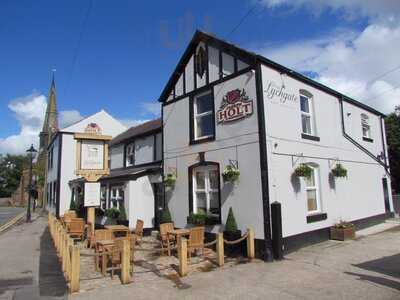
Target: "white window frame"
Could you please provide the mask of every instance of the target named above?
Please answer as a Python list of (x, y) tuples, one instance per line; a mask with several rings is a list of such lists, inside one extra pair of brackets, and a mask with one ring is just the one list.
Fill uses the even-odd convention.
[[(218, 167), (215, 165), (208, 165), (204, 166), (200, 166), (193, 169), (193, 174), (192, 172), (193, 180), (193, 213), (198, 213), (197, 200), (197, 192), (201, 192), (205, 193), (206, 197), (206, 213), (214, 216), (218, 216), (219, 218), (219, 215), (213, 214), (210, 212), (210, 207), (211, 199), (210, 194), (213, 193), (219, 193), (219, 187), (215, 189), (216, 188), (211, 188), (210, 179), (210, 172), (213, 171), (217, 171), (218, 173)], [(199, 189), (197, 186), (196, 173), (200, 172), (204, 173), (204, 189)], [(221, 208), (219, 202), (219, 212)]]
[[(199, 98), (208, 94), (212, 95), (211, 96), (211, 100), (213, 98), (213, 94), (212, 90), (209, 90), (205, 92), (194, 96), (193, 103), (193, 123), (194, 121), (193, 128), (193, 139), (196, 140), (200, 140), (209, 138), (214, 136), (215, 132), (214, 133), (210, 135), (198, 136), (197, 119), (203, 117), (210, 115), (213, 115), (213, 108), (209, 111), (204, 112), (199, 114), (197, 114), (197, 104), (198, 98)], [(212, 118), (212, 121), (215, 122), (214, 118)], [(213, 128), (216, 124), (212, 124)]]
[[(308, 96), (303, 93), (300, 93), (300, 102), (301, 122), (301, 132), (306, 135), (315, 136), (316, 134), (315, 126), (314, 121), (313, 101), (313, 97)], [(306, 132), (303, 131), (303, 116), (309, 117), (310, 121), (310, 133)], [(307, 99), (308, 103), (309, 112), (306, 112), (302, 110), (301, 103), (301, 97), (303, 97)]]
[[(308, 165), (313, 171), (314, 181), (314, 186), (308, 186), (307, 179), (305, 183), (306, 204), (307, 210), (307, 214), (310, 215), (317, 214), (322, 212), (322, 207), (321, 202), (320, 191), (319, 170), (318, 166)], [(314, 191), (315, 189), (316, 201), (316, 206), (317, 206), (316, 210), (314, 210), (310, 211), (308, 207), (308, 191)]]
[[(362, 134), (363, 138), (366, 138), (371, 139), (372, 135), (371, 134), (371, 129), (370, 120), (369, 116), (364, 113), (362, 113), (361, 116), (361, 126)], [(364, 134), (364, 128), (366, 128), (366, 134)]]
[(100, 187), (100, 209), (104, 210), (107, 209), (107, 187), (108, 186), (104, 185)]
[[(135, 165), (135, 143), (129, 143), (131, 144), (127, 144), (125, 150), (125, 163), (126, 167), (133, 166)], [(131, 164), (129, 161), (129, 156), (131, 156), (133, 157), (133, 161)]]
[[(117, 185), (110, 187), (109, 208), (111, 208), (115, 207), (114, 205), (114, 201), (116, 201), (116, 208), (119, 209), (120, 207), (120, 202), (125, 200), (124, 199), (125, 195), (124, 186), (120, 185)], [(122, 190), (124, 195), (123, 198), (120, 194), (120, 190)], [(113, 195), (113, 191), (115, 191), (115, 196)]]

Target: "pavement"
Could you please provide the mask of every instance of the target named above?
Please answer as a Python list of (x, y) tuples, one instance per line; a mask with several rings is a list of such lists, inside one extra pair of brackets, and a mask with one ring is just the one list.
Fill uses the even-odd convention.
[(23, 222), (9, 229), (0, 235), (0, 300), (23, 300), (27, 299), (31, 300), (42, 299), (67, 299), (67, 287), (63, 277), (57, 257), (47, 227), (47, 215), (33, 214), (31, 223), (27, 223)]
[(71, 299), (75, 300), (82, 299), (164, 299), (310, 299), (400, 299), (400, 225), (395, 223), (389, 225), (385, 224), (374, 230), (370, 229), (372, 235), (365, 231), (356, 240), (343, 242), (335, 241), (329, 241), (305, 248), (286, 256), (284, 260), (271, 263), (265, 263), (260, 261), (244, 264), (240, 264), (227, 268), (217, 269), (207, 272), (192, 274), (178, 280), (170, 280), (163, 278), (146, 282), (133, 278), (133, 282), (128, 285), (99, 289), (71, 295)]
[(7, 223), (19, 214), (25, 211), (26, 209), (23, 207), (0, 207), (0, 226)]
[(284, 260), (267, 263), (257, 260), (253, 262), (211, 269), (191, 274), (183, 278), (173, 278), (153, 276), (151, 280), (141, 280), (137, 278), (127, 285), (116, 285), (85, 291), (68, 296), (67, 290), (47, 227), (47, 217), (34, 214), (32, 223), (15, 226), (0, 236), (0, 300), (23, 299), (97, 299), (172, 299), (355, 299), (400, 299), (400, 225), (395, 222), (382, 224), (361, 233), (356, 240), (343, 242), (329, 241), (305, 248), (286, 256)]

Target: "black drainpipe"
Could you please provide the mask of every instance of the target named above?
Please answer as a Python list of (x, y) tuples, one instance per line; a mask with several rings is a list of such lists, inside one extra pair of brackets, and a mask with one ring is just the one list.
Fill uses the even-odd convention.
[(263, 88), (261, 67), (261, 63), (257, 61), (255, 73), (256, 83), (257, 105), (257, 111), (258, 123), (260, 156), (261, 178), (262, 201), (263, 203), (264, 243), (264, 260), (269, 262), (273, 260), (273, 255), (271, 235), (271, 225), (270, 208), (269, 189), (268, 170), (267, 151), (265, 122), (264, 109)]

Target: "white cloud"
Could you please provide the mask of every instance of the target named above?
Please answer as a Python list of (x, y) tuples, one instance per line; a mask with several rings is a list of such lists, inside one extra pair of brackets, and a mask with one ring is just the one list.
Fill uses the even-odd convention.
[[(385, 24), (371, 23), (360, 32), (340, 30), (324, 37), (305, 40), (300, 40), (275, 47), (271, 46), (259, 46), (256, 51), (269, 58), (303, 73), (312, 73), (316, 80), (371, 106), (385, 113), (393, 112), (394, 106), (400, 104), (400, 63), (398, 59), (398, 49), (400, 49), (400, 26), (389, 26)], [(398, 65), (399, 69), (392, 72), (387, 71), (394, 70)], [(389, 73), (382, 77), (384, 73)]]
[(61, 111), (59, 114), (59, 127), (61, 128), (65, 128), (73, 124), (74, 123), (79, 121), (83, 119), (84, 118), (80, 113), (79, 111), (75, 110), (68, 110), (64, 111)]
[[(37, 150), (39, 146), (39, 134), (42, 130), (47, 104), (47, 100), (45, 96), (34, 92), (32, 94), (12, 100), (9, 104), (8, 107), (13, 113), (20, 127), (18, 134), (11, 135), (4, 138), (0, 138), (0, 153), (21, 154), (25, 154), (26, 148), (27, 150), (32, 143)], [(83, 118), (78, 111), (74, 110), (68, 111), (60, 111), (59, 116), (60, 129)]]
[(15, 99), (9, 103), (8, 108), (12, 111), (20, 126), (20, 132), (17, 134), (9, 136), (4, 138), (0, 138), (0, 153), (22, 154), (27, 150), (32, 143), (38, 149), (38, 133), (40, 132), (43, 122), (43, 118), (46, 108), (46, 97), (35, 92), (30, 95)]
[(343, 17), (348, 18), (366, 17), (372, 20), (387, 23), (398, 21), (400, 13), (400, 6), (398, 0), (320, 0), (261, 0), (260, 2), (267, 7), (271, 9), (282, 7), (289, 7), (294, 9), (305, 8), (317, 15), (319, 15), (322, 11), (327, 10), (334, 12), (339, 12), (343, 13)]
[(161, 111), (161, 107), (160, 103), (156, 102), (144, 102), (141, 104), (142, 106), (143, 111), (144, 109), (144, 113), (148, 113), (152, 115), (157, 117), (159, 116)]
[(118, 119), (118, 121), (122, 123), (122, 124), (128, 128), (139, 125), (148, 121), (150, 121), (147, 119)]

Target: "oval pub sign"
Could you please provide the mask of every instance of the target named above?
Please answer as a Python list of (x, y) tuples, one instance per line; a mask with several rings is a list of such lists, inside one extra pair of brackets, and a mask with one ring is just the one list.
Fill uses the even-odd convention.
[(249, 99), (244, 89), (240, 90), (241, 89), (236, 89), (228, 92), (223, 98), (220, 108), (217, 112), (217, 123), (225, 123), (241, 119), (247, 117), (251, 116), (253, 112), (253, 101)]

